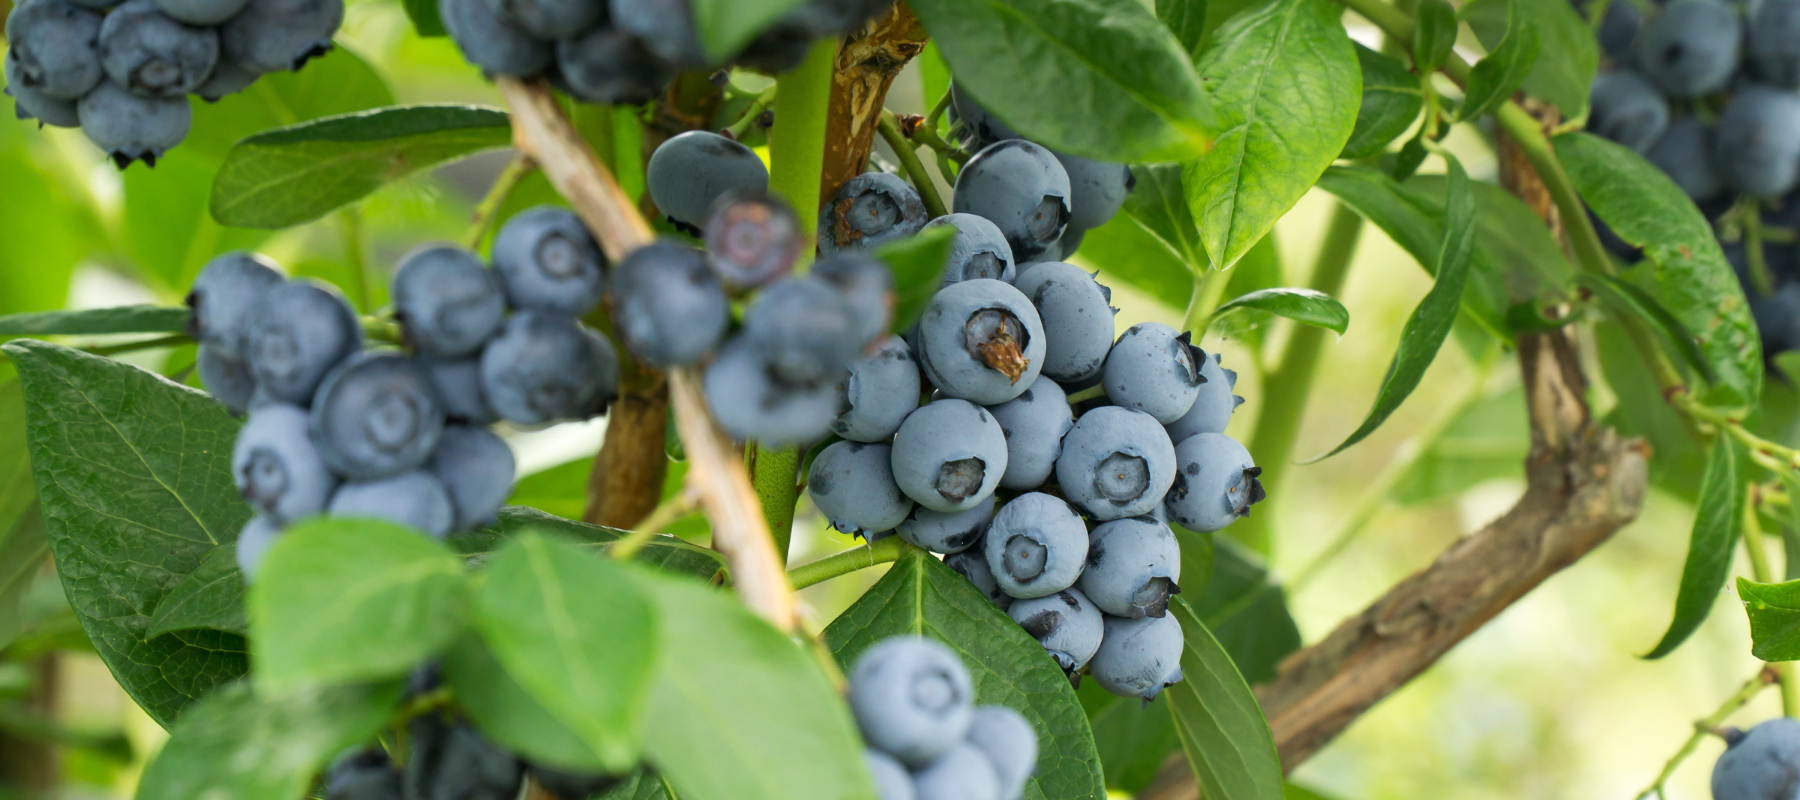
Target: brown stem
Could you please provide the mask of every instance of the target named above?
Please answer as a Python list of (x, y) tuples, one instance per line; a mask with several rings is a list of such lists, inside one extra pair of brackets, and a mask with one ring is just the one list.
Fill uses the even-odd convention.
[[(0, 785), (9, 785), (36, 796), (40, 793), (46, 797), (54, 792), (61, 775), (61, 758), (55, 743), (46, 739), (17, 736), (0, 731)], [(50, 720), (57, 719), (56, 704), (59, 656), (54, 652), (47, 652), (35, 658), (26, 665), (32, 677), (30, 693), (24, 700), (20, 710), (35, 717)]]
[(840, 47), (834, 70), (821, 185), (821, 202), (828, 202), (842, 184), (865, 170), (890, 84), (909, 61), (922, 51), (929, 36), (905, 2), (898, 2), (888, 12), (847, 37)]
[(585, 522), (621, 529), (633, 529), (660, 501), (668, 463), (665, 446), (665, 433), (668, 405), (667, 385), (660, 373), (644, 370), (647, 385), (624, 388), (610, 410), (607, 432), (588, 481), (589, 502), (583, 516)]
[[(711, 525), (714, 545), (725, 557), (748, 608), (786, 632), (796, 624), (792, 594), (740, 457), (709, 415), (696, 369), (686, 368), (671, 372), (668, 385), (678, 428), (688, 455), (687, 485), (697, 494)], [(598, 238), (609, 258), (615, 261), (653, 240), (652, 230), (614, 179), (580, 138), (556, 103), (546, 82), (499, 78), (495, 81), (513, 116), (515, 146), (530, 156)]]

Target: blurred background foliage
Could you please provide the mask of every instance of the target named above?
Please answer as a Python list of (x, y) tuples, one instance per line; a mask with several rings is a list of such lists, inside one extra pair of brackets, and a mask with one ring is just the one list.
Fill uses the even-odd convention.
[[(1661, 403), (1639, 403), (1644, 412), (1612, 419), (1629, 432), (1655, 432), (1657, 487), (1637, 524), (1521, 601), (1363, 719), (1295, 776), (1297, 782), (1341, 799), (1634, 798), (1702, 716), (1757, 670), (1743, 616), (1732, 602), (1719, 603), (1693, 643), (1660, 662), (1640, 660), (1665, 625), (1686, 545), (1700, 449)], [(0, 314), (144, 302), (177, 304), (198, 268), (221, 250), (253, 247), (298, 273), (336, 282), (366, 311), (384, 304), (387, 275), (401, 254), (424, 241), (462, 237), (475, 203), (511, 154), (491, 152), (398, 181), (346, 210), (283, 232), (224, 228), (207, 214), (212, 175), (232, 143), (253, 132), (317, 117), (403, 102), (466, 102), (498, 106), (498, 97), (446, 39), (419, 39), (396, 1), (351, 0), (339, 50), (298, 74), (275, 75), (215, 105), (197, 105), (192, 137), (153, 169), (118, 173), (77, 133), (0, 121)], [(1263, 507), (1274, 542), (1267, 566), (1283, 584), (1301, 636), (1308, 642), (1510, 506), (1521, 492), (1527, 428), (1513, 359), (1493, 339), (1466, 324), (1395, 417), (1361, 445), (1319, 464), (1288, 469)], [(27, 475), (17, 468), (21, 412), (10, 366), (0, 361), (0, 457), (0, 554), (0, 602), (16, 605), (20, 629), (0, 632), (0, 797), (130, 797), (138, 771), (165, 735), (121, 693), (88, 648), (49, 567)], [(1298, 435), (1297, 455), (1321, 453), (1357, 424), (1379, 385), (1407, 314), (1431, 284), (1425, 272), (1378, 230), (1366, 229), (1341, 298), (1352, 313), (1348, 334), (1329, 344)], [(1096, 269), (1113, 290), (1122, 326), (1148, 319), (1178, 325), (1192, 285), (1182, 261), (1124, 214), (1088, 236), (1076, 261)], [(602, 421), (510, 435), (522, 470), (515, 501), (579, 518), (592, 454), (605, 431)], [(1227, 298), (1263, 285), (1304, 285), (1334, 201), (1315, 189), (1231, 275)], [(1260, 357), (1290, 332), (1279, 324), (1228, 339), (1211, 334), (1203, 343), (1242, 375), (1237, 392), (1248, 399), (1229, 432), (1244, 439), (1259, 403), (1284, 387), (1262, 385)], [(1624, 353), (1604, 325), (1588, 345), (1596, 409), (1654, 388)], [(880, 576), (873, 569), (804, 591), (807, 624), (817, 631)], [(900, 113), (924, 113), (948, 77), (929, 55), (901, 76), (888, 105)], [(796, 522), (794, 564), (854, 545), (804, 506)], [(1797, 402), (1791, 382), (1771, 380), (1761, 428), (1773, 438), (1793, 444)], [(1271, 658), (1293, 645), (1291, 630), (1250, 612), (1228, 636)], [(1671, 798), (1707, 798), (1707, 768), (1722, 745), (1710, 737), (1670, 784)], [(1494, 180), (1495, 158), (1482, 138), (1461, 129), (1448, 143), (1477, 180)], [(593, 138), (613, 142), (627, 190), (642, 190), (628, 115)], [(191, 349), (130, 353), (130, 362), (190, 382)], [(506, 213), (555, 198), (540, 176), (531, 176), (506, 205)], [(1766, 693), (1733, 721), (1746, 724), (1778, 713), (1775, 693)], [(1084, 694), (1101, 727), (1133, 712)], [(704, 521), (690, 517), (678, 531), (704, 542)], [(1102, 748), (1150, 746), (1103, 737)], [(1376, 46), (1374, 31), (1352, 25), (1357, 38)], [(1270, 666), (1245, 665), (1253, 681)]]

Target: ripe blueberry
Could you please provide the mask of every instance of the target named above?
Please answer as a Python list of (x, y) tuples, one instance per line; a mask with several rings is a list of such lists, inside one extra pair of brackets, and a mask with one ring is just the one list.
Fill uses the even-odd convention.
[(1196, 400), (1204, 379), (1200, 363), (1205, 357), (1204, 352), (1189, 343), (1190, 333), (1177, 331), (1162, 323), (1148, 322), (1135, 325), (1122, 334), (1109, 352), (1102, 370), (1102, 380), (1107, 396), (1115, 405), (1142, 410), (1166, 425), (1184, 417)]
[(1070, 201), (1072, 192), (1068, 175), (1053, 153), (1043, 147), (1021, 139), (1008, 139), (985, 147), (966, 163), (957, 177), (952, 209), (959, 213), (969, 213), (989, 219), (1002, 231), (1011, 246), (1015, 261), (1033, 262), (1062, 236), (1071, 214)]
[(248, 361), (262, 391), (275, 400), (303, 405), (310, 404), (320, 382), (331, 369), (361, 348), (362, 334), (356, 313), (334, 286), (313, 279), (292, 280), (269, 288), (253, 309), (246, 345)]
[(261, 563), (268, 550), (280, 536), (280, 526), (270, 516), (259, 514), (252, 518), (240, 532), (235, 544), (237, 561), (246, 583), (253, 582), (258, 574)]
[(844, 378), (838, 384), (840, 412), (831, 424), (832, 431), (844, 439), (862, 442), (875, 442), (887, 439), (897, 431), (905, 418), (917, 408), (921, 385), (918, 365), (905, 341), (900, 336), (889, 336), (875, 351), (853, 362)]
[(455, 514), (448, 492), (440, 481), (427, 472), (417, 470), (372, 480), (345, 483), (333, 494), (328, 509), (331, 516), (374, 518), (413, 528), (435, 538), (444, 538), (452, 530)]
[(222, 354), (209, 345), (202, 344), (197, 350), (196, 369), (203, 385), (212, 396), (235, 415), (242, 414), (248, 410), (255, 392), (255, 382), (247, 365)]
[(1020, 273), (1014, 284), (1032, 302), (1040, 317), (1046, 338), (1043, 374), (1065, 384), (1079, 383), (1098, 376), (1113, 345), (1115, 309), (1110, 306), (1111, 292), (1089, 273), (1076, 266), (1061, 262), (1047, 261), (1031, 265)]
[(1800, 128), (1800, 94), (1764, 86), (1752, 86), (1736, 92), (1720, 119), (1716, 134), (1716, 161), (1728, 183), (1740, 193), (1764, 197), (1780, 196), (1795, 186), (1800, 176), (1800, 138), (1791, 134)]
[(1050, 595), (1014, 602), (1008, 610), (1008, 615), (1039, 642), (1066, 673), (1073, 674), (1084, 668), (1100, 646), (1103, 632), (1102, 613), (1079, 589), (1069, 588)]
[(926, 224), (928, 217), (918, 192), (898, 176), (881, 172), (868, 172), (856, 176), (845, 182), (819, 212), (817, 241), (820, 252), (826, 255), (853, 249), (869, 249), (916, 234)]
[(17, 45), (5, 55), (4, 64), (5, 93), (14, 99), (15, 115), (18, 119), (37, 119), (41, 125), (70, 128), (80, 126), (76, 101), (47, 95), (40, 90), (24, 83), (23, 70), (16, 55)]
[(892, 455), (893, 474), (903, 492), (922, 505), (935, 511), (952, 512), (973, 508), (992, 495), (1007, 464), (1006, 441), (999, 425), (986, 410), (964, 400), (944, 399), (925, 405), (908, 416), (895, 434)]
[(257, 303), (265, 293), (282, 283), (284, 279), (273, 263), (257, 255), (235, 250), (212, 258), (197, 276), (185, 302), (194, 312), (188, 330), (195, 338), (222, 356), (241, 361), (248, 355), (245, 344)]
[(973, 687), (967, 669), (955, 653), (938, 641), (908, 636), (896, 636), (873, 645), (858, 658), (850, 674), (849, 703), (866, 743), (917, 770), (933, 763), (963, 742), (973, 718)]
[(1246, 449), (1231, 437), (1214, 433), (1199, 433), (1184, 440), (1174, 449), (1179, 470), (1167, 494), (1166, 504), (1170, 517), (1185, 528), (1201, 532), (1213, 532), (1222, 529), (1249, 512), (1250, 506), (1264, 499), (1265, 493), (1258, 477), (1261, 473)]
[(882, 800), (916, 800), (911, 774), (900, 763), (882, 752), (872, 749), (864, 749), (865, 762), (877, 790), (877, 796)]
[(298, 70), (309, 60), (323, 55), (333, 47), (332, 38), (343, 21), (344, 0), (250, 0), (242, 11), (224, 22), (219, 28), (223, 58), (245, 68), (265, 73), (283, 70)]
[(209, 78), (219, 58), (219, 37), (216, 29), (183, 23), (164, 14), (154, 0), (130, 0), (107, 14), (99, 37), (99, 49), (104, 67), (110, 79), (141, 97), (176, 98), (195, 90)]
[(556, 47), (554, 43), (535, 37), (514, 21), (496, 13), (487, 0), (439, 0), (440, 15), (445, 28), (467, 60), (489, 74), (522, 77), (534, 76), (542, 72), (555, 61)]
[(822, 281), (836, 289), (842, 296), (852, 315), (853, 335), (859, 351), (889, 332), (894, 302), (893, 276), (884, 264), (865, 253), (852, 251), (823, 258), (815, 262), (808, 276), (812, 279)]
[(1800, 772), (1800, 722), (1788, 717), (1778, 717), (1759, 724), (1747, 731), (1728, 738), (1728, 747), (1716, 762), (1711, 778), (1712, 797), (1716, 800), (1774, 800), (1791, 796), (1794, 790), (1795, 775)]
[(429, 379), (414, 361), (394, 351), (357, 354), (324, 378), (311, 411), (310, 430), (326, 463), (338, 474), (352, 480), (369, 480), (398, 474), (421, 467), (436, 448), (444, 428), (444, 413)]
[(524, 770), (518, 759), (486, 739), (465, 721), (447, 722), (433, 713), (415, 719), (409, 724), (410, 744), (404, 779), (404, 795), (407, 800), (511, 800), (518, 794)]
[(835, 529), (854, 536), (893, 530), (902, 523), (913, 509), (913, 501), (906, 497), (895, 482), (891, 468), (891, 449), (889, 445), (841, 441), (825, 447), (815, 458), (808, 472), (807, 488), (814, 504)]
[(511, 450), (501, 438), (485, 428), (456, 425), (444, 427), (438, 446), (424, 466), (424, 470), (436, 477), (446, 490), (455, 513), (454, 530), (470, 530), (495, 521), (497, 511), (511, 493), (515, 475), (515, 461)]
[(967, 743), (957, 745), (939, 759), (917, 771), (914, 777), (914, 784), (917, 800), (1001, 800), (1000, 779), (994, 766), (983, 751)]
[(473, 252), (452, 246), (436, 245), (418, 248), (403, 257), (391, 283), (394, 307), (409, 342), (420, 351), (442, 359), (474, 356), (501, 327), (507, 303), (498, 280)]
[(947, 227), (955, 230), (946, 264), (940, 279), (940, 288), (960, 281), (978, 278), (994, 279), (1012, 283), (1016, 274), (1011, 248), (999, 228), (985, 218), (970, 214), (954, 213), (935, 218), (925, 225), (924, 229)]
[(809, 444), (825, 437), (838, 408), (837, 388), (831, 382), (810, 385), (786, 383), (774, 377), (743, 337), (736, 337), (726, 344), (704, 374), (704, 390), (713, 415), (732, 438), (739, 441), (755, 440), (774, 446)]
[(325, 800), (400, 800), (402, 789), (400, 773), (395, 770), (385, 751), (379, 748), (348, 751), (333, 762), (325, 777)]
[(976, 707), (968, 739), (970, 744), (983, 752), (993, 764), (1000, 782), (1000, 800), (1017, 800), (1022, 795), (1025, 784), (1036, 770), (1039, 748), (1037, 733), (1020, 713), (1006, 706), (987, 705)]
[(1057, 480), (1066, 498), (1093, 518), (1102, 521), (1137, 516), (1153, 511), (1176, 481), (1177, 452), (1163, 427), (1145, 413), (1118, 406), (1106, 406), (1084, 412), (1063, 440), (1063, 450), (1056, 463)]
[(1047, 494), (1033, 492), (1021, 495), (1005, 505), (995, 514), (985, 538), (984, 549), (989, 568), (1001, 589), (1014, 598), (1029, 599), (1052, 595), (1069, 588), (1077, 580), (1085, 562), (1088, 543), (1087, 529), (1079, 516), (1062, 500)]
[(1014, 602), (1012, 597), (1003, 591), (988, 564), (983, 544), (978, 540), (971, 548), (955, 554), (946, 555), (943, 561), (948, 566), (966, 579), (991, 602), (1004, 611)]
[(1588, 129), (1603, 137), (1642, 153), (1648, 152), (1666, 129), (1670, 116), (1668, 104), (1656, 87), (1638, 73), (1627, 70), (1618, 70), (1597, 75), (1590, 93), (1591, 110)]
[(487, 403), (481, 381), (479, 357), (453, 360), (441, 360), (423, 356), (416, 359), (432, 385), (448, 421), (484, 427), (498, 421), (499, 417)]
[(503, 225), (495, 238), (492, 251), (493, 266), (500, 275), (508, 298), (513, 307), (523, 310), (551, 311), (574, 316), (584, 315), (595, 307), (602, 295), (606, 261), (598, 246), (578, 217), (565, 209), (549, 206), (538, 206), (514, 216)]
[(1165, 426), (1171, 442), (1179, 442), (1195, 434), (1204, 432), (1223, 433), (1237, 407), (1243, 403), (1244, 399), (1232, 393), (1238, 377), (1236, 372), (1222, 367), (1220, 354), (1216, 353), (1199, 357), (1203, 381), (1197, 398), (1186, 414)]
[(788, 274), (802, 253), (805, 243), (797, 216), (788, 204), (764, 191), (731, 191), (722, 196), (715, 204), (704, 230), (705, 243), (714, 265), (727, 284), (739, 290), (763, 286)]
[(913, 509), (911, 515), (898, 525), (896, 531), (906, 542), (934, 553), (955, 554), (967, 551), (978, 544), (994, 512), (994, 500), (991, 496), (974, 507), (958, 512), (939, 512), (920, 506)]
[(84, 134), (111, 158), (118, 168), (123, 169), (135, 161), (141, 161), (150, 167), (170, 149), (185, 139), (191, 125), (192, 111), (186, 98), (149, 98), (136, 95), (112, 81), (103, 81), (77, 102), (77, 115)]
[(682, 230), (698, 235), (716, 200), (731, 190), (767, 191), (768, 171), (753, 150), (724, 136), (706, 131), (689, 131), (668, 139), (653, 152), (646, 169), (646, 185), (657, 208)]
[(1087, 563), (1078, 585), (1097, 608), (1109, 615), (1134, 618), (1165, 615), (1171, 594), (1179, 593), (1180, 546), (1166, 524), (1147, 516), (1114, 520), (1100, 524), (1091, 531)]
[(1100, 647), (1088, 665), (1089, 674), (1107, 691), (1116, 695), (1142, 698), (1146, 703), (1153, 699), (1165, 688), (1182, 680), (1180, 661), (1184, 645), (1183, 629), (1173, 615), (1134, 619), (1108, 616), (1104, 618), (1104, 636)]
[(996, 405), (1017, 397), (1034, 383), (1045, 359), (1046, 338), (1039, 315), (1026, 296), (1010, 285), (993, 279), (975, 279), (955, 283), (935, 293), (919, 320), (916, 351), (931, 382), (945, 394), (985, 405)]
[(309, 433), (309, 418), (305, 410), (293, 405), (277, 403), (257, 407), (240, 430), (233, 449), (233, 473), (240, 495), (276, 523), (293, 522), (324, 510), (338, 480), (329, 469)]
[(83, 97), (100, 84), (105, 76), (98, 46), (103, 17), (94, 11), (62, 0), (33, 1), (14, 5), (6, 21), (5, 32), (9, 44), (8, 57), (16, 59), (18, 83), (48, 97), (72, 100)]
[(1048, 378), (1040, 376), (1027, 390), (1014, 399), (988, 409), (1000, 425), (1007, 442), (1008, 454), (1007, 468), (999, 483), (1002, 488), (1017, 490), (1031, 490), (1041, 485), (1049, 478), (1062, 451), (1062, 439), (1074, 425), (1073, 413), (1060, 386)]
[(1737, 69), (1742, 28), (1738, 10), (1721, 0), (1676, 0), (1662, 8), (1661, 13), (1640, 28), (1635, 43), (1638, 64), (1665, 92), (1678, 97), (1695, 97), (1723, 88)]
[(495, 13), (514, 21), (525, 30), (539, 39), (558, 40), (575, 38), (605, 23), (607, 19), (607, 10), (603, 4), (592, 0), (485, 0)]
[(757, 357), (777, 379), (793, 384), (810, 385), (828, 382), (834, 385), (850, 364), (862, 355), (865, 342), (858, 340), (857, 322), (843, 294), (826, 281), (810, 277), (784, 279), (762, 290), (745, 312), (742, 337)]
[(667, 64), (653, 56), (640, 39), (611, 27), (600, 26), (574, 38), (562, 38), (555, 46), (557, 68), (571, 94), (593, 103), (610, 104), (641, 104), (653, 100), (674, 75)]
[(483, 350), (480, 363), (482, 394), (498, 416), (520, 425), (539, 425), (560, 420), (585, 418), (602, 412), (616, 395), (619, 377), (618, 357), (609, 340), (565, 315), (540, 311), (522, 311), (510, 317), (500, 333)]
[(661, 240), (633, 251), (614, 268), (609, 290), (612, 319), (621, 344), (632, 354), (660, 369), (697, 363), (707, 356), (723, 337), (732, 318), (729, 300), (703, 252), (670, 240)]

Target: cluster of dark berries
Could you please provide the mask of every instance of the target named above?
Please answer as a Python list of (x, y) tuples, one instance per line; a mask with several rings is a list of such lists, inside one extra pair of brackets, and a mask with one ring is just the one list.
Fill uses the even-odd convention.
[[(1689, 195), (1719, 230), (1721, 243), (1749, 296), (1767, 354), (1800, 348), (1800, 248), (1794, 236), (1800, 225), (1800, 0), (1765, 0), (1745, 6), (1719, 0), (1675, 0), (1646, 10), (1633, 0), (1609, 0), (1597, 36), (1612, 66), (1598, 76), (1592, 88), (1589, 130), (1639, 152)], [(1637, 260), (1640, 252), (1601, 229), (1609, 247), (1626, 259)], [(1764, 232), (1754, 238), (1761, 252), (1753, 259), (1748, 224)]]
[(951, 649), (934, 640), (905, 636), (888, 638), (867, 650), (857, 661), (850, 676), (849, 701), (868, 749), (864, 753), (881, 800), (1017, 800), (1036, 767), (1039, 752), (1036, 732), (1018, 712), (1004, 706), (974, 706), (972, 681), (966, 668)]
[(1711, 789), (1714, 800), (1787, 800), (1795, 795), (1795, 775), (1800, 773), (1800, 721), (1787, 717), (1779, 717), (1761, 723), (1746, 731), (1728, 727), (1724, 732), (1728, 747), (1716, 763), (1711, 778)]
[[(572, 96), (595, 103), (642, 103), (654, 98), (678, 71), (726, 65), (711, 63), (701, 45), (688, 0), (439, 0), (440, 14), (446, 28), (468, 60), (489, 74), (524, 78), (543, 75)], [(808, 0), (764, 31), (729, 62), (734, 65), (775, 73), (798, 65), (815, 39), (847, 33), (889, 6), (893, 0)]]
[(515, 471), (510, 449), (487, 426), (501, 420), (528, 427), (597, 415), (612, 401), (618, 381), (618, 357), (608, 339), (577, 321), (602, 299), (605, 257), (577, 218), (562, 209), (540, 206), (509, 219), (494, 239), (491, 270), (476, 253), (445, 244), (422, 247), (405, 256), (394, 275), (391, 295), (406, 347), (364, 350), (361, 323), (350, 305), (332, 286), (314, 281), (285, 279), (269, 262), (242, 252), (217, 257), (201, 272), (188, 298), (199, 348), (198, 371), (207, 388), (234, 413), (249, 413), (234, 449), (233, 471), (240, 492), (259, 512), (239, 538), (239, 560), (248, 577), (283, 526), (318, 513), (383, 518), (440, 537), (489, 522), (510, 491)]
[(138, 159), (149, 166), (186, 137), (191, 121), (190, 93), (211, 102), (246, 88), (264, 73), (300, 69), (307, 61), (328, 51), (345, 12), (341, 0), (25, 0), (13, 8), (6, 22), (5, 84), (19, 118), (60, 127), (78, 127), (122, 169)]

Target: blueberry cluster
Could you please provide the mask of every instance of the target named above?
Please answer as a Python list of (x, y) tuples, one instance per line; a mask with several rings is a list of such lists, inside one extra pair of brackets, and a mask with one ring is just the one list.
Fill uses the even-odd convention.
[(1795, 776), (1800, 773), (1800, 721), (1787, 717), (1778, 717), (1756, 725), (1748, 731), (1726, 729), (1727, 749), (1716, 763), (1711, 779), (1711, 789), (1714, 800), (1787, 800), (1796, 794)]
[(309, 60), (328, 51), (345, 12), (341, 0), (24, 0), (10, 12), (6, 24), (5, 84), (19, 118), (60, 127), (78, 127), (122, 169), (139, 159), (149, 166), (185, 138), (191, 123), (190, 93), (211, 102), (249, 87), (262, 73), (299, 69)]
[(579, 220), (565, 210), (541, 206), (511, 218), (494, 239), (491, 270), (476, 253), (446, 245), (422, 246), (404, 257), (393, 277), (392, 299), (406, 348), (364, 349), (361, 323), (349, 303), (327, 283), (285, 279), (272, 264), (254, 255), (228, 252), (206, 265), (189, 295), (193, 333), (200, 342), (197, 369), (209, 391), (235, 413), (249, 413), (234, 448), (233, 472), (239, 490), (258, 512), (239, 538), (238, 557), (246, 575), (253, 576), (262, 554), (286, 524), (320, 513), (388, 519), (439, 538), (489, 522), (510, 491), (515, 471), (510, 449), (488, 426), (500, 420), (528, 427), (601, 414), (616, 392), (619, 359), (607, 338), (577, 321), (602, 299), (605, 257)]
[(1018, 712), (1004, 706), (974, 706), (972, 681), (966, 667), (948, 647), (931, 639), (901, 636), (884, 640), (867, 650), (857, 661), (850, 677), (849, 700), (867, 747), (865, 757), (881, 800), (1017, 800), (1036, 767), (1039, 752), (1036, 732)]
[(520, 796), (527, 776), (560, 800), (580, 800), (601, 795), (620, 782), (618, 776), (573, 773), (526, 762), (486, 738), (466, 721), (432, 713), (413, 719), (408, 726), (408, 755), (404, 767), (397, 767), (382, 748), (354, 749), (337, 758), (324, 778), (324, 800), (513, 800)]
[[(1720, 231), (1721, 244), (1745, 287), (1768, 354), (1800, 348), (1800, 249), (1793, 236), (1800, 223), (1800, 0), (1764, 0), (1743, 6), (1722, 0), (1674, 0), (1645, 8), (1633, 0), (1608, 0), (1597, 37), (1612, 66), (1597, 77), (1591, 91), (1590, 131), (1638, 151), (1690, 196)], [(1603, 239), (1620, 256), (1635, 261), (1642, 254), (1602, 229)], [(1753, 259), (1746, 224), (1763, 229)], [(1745, 217), (1746, 205), (1760, 218), (1752, 224)]]
[[(438, 0), (442, 22), (467, 59), (489, 74), (524, 78), (543, 75), (572, 96), (595, 103), (642, 103), (654, 98), (678, 71), (716, 66), (704, 54), (688, 0)], [(889, 6), (893, 0), (807, 0), (760, 34), (729, 62), (736, 65), (773, 73), (797, 66), (815, 38), (846, 33)]]

